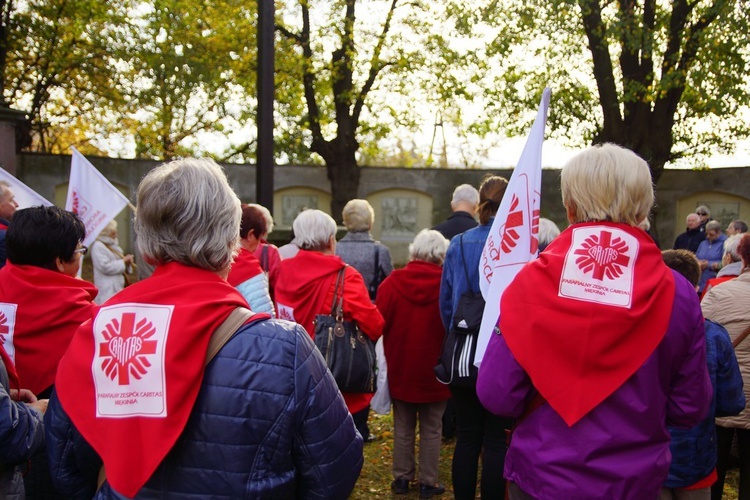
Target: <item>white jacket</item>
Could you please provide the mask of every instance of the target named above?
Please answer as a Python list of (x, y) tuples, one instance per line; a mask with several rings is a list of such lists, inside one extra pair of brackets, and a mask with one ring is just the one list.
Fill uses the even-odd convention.
[[(94, 300), (95, 304), (101, 304), (124, 288), (125, 284), (124, 274), (126, 270), (126, 266), (122, 258), (123, 252), (116, 238), (100, 235), (92, 245), (91, 250), (91, 256), (94, 273), (94, 283), (99, 290), (98, 294)], [(114, 252), (107, 248), (107, 245), (114, 250)], [(117, 251), (120, 255), (113, 253)]]

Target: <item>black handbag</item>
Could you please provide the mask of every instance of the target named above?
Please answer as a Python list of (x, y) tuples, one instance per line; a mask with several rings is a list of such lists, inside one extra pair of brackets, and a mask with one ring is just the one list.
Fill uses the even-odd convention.
[(345, 267), (339, 271), (336, 281), (331, 315), (316, 315), (314, 322), (314, 342), (321, 353), (341, 392), (356, 393), (374, 393), (376, 389), (376, 358), (374, 342), (362, 332), (356, 322), (343, 320), (343, 296)]
[[(480, 292), (467, 291), (460, 296), (450, 327), (445, 337), (438, 364), (434, 368), (437, 380), (442, 383), (456, 387), (472, 387), (476, 384), (478, 369), (474, 364), (477, 342), (485, 304), (483, 297)], [(466, 280), (469, 284), (469, 279), (463, 251), (462, 234), (460, 238), (461, 255)]]

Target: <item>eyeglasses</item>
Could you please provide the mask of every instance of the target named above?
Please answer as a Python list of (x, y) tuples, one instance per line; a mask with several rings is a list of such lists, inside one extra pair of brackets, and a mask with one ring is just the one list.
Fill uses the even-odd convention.
[(700, 216), (707, 216), (708, 214), (709, 213), (703, 212), (695, 212)]
[(83, 245), (81, 247), (75, 250), (74, 249), (74, 253), (79, 253), (83, 256), (85, 256), (88, 250), (88, 247)]

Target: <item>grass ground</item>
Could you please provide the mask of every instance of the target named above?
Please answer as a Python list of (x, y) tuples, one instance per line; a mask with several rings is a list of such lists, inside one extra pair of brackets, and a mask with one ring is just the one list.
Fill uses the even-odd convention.
[[(395, 496), (390, 489), (390, 484), (393, 479), (391, 472), (393, 446), (393, 422), (392, 415), (378, 415), (371, 412), (369, 423), (370, 431), (378, 437), (375, 441), (365, 444), (364, 453), (364, 463), (362, 471), (350, 499), (358, 499), (396, 498), (401, 499), (418, 498), (418, 493), (413, 487), (408, 496)], [(446, 493), (438, 498), (445, 500), (452, 499), (451, 470), (452, 457), (455, 444), (455, 439), (447, 442), (443, 441), (439, 468), (440, 472), (440, 480), (446, 487)], [(723, 499), (728, 500), (737, 500), (738, 474), (736, 468), (727, 474)]]

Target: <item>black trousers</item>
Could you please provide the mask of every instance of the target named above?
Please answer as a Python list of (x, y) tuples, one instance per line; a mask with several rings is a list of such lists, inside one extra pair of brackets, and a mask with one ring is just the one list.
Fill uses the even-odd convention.
[(736, 432), (738, 441), (740, 478), (738, 499), (742, 500), (746, 500), (750, 499), (750, 430), (716, 426), (717, 436), (717, 470), (718, 480), (712, 485), (711, 494), (712, 500), (720, 500), (722, 496), (726, 473), (729, 467), (731, 447)]

